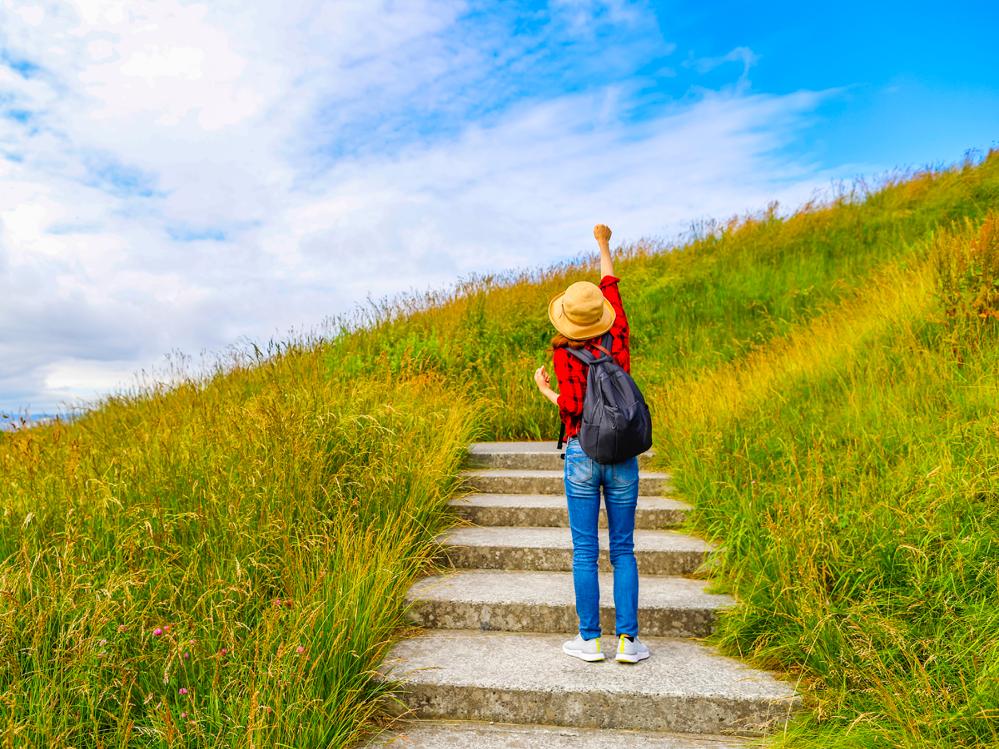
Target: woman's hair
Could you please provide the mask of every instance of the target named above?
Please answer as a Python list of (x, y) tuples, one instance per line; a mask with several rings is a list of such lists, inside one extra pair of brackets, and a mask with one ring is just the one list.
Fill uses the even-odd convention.
[(553, 350), (562, 347), (568, 347), (576, 349), (581, 348), (591, 339), (578, 340), (570, 339), (561, 333), (557, 333), (552, 339), (551, 342)]

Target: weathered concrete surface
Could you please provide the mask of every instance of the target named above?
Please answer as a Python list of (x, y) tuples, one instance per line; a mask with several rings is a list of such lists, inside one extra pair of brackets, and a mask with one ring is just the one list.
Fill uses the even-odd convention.
[(394, 749), (453, 749), (458, 746), (467, 749), (741, 749), (748, 745), (746, 741), (731, 737), (653, 733), (618, 730), (581, 729), (564, 727), (454, 721), (418, 721), (407, 723), (379, 737), (368, 746), (373, 749), (387, 747)]
[[(555, 470), (561, 471), (564, 463), (554, 441), (530, 441), (526, 442), (498, 442), (476, 443), (469, 448), (468, 465), (474, 468), (509, 468)], [(640, 466), (647, 466), (655, 453), (650, 451), (639, 456)]]
[[(455, 567), (470, 569), (546, 570), (563, 571), (572, 569), (572, 543), (569, 530), (565, 528), (466, 527), (453, 529), (442, 538), (447, 559)], [(699, 567), (712, 547), (701, 539), (671, 531), (657, 530), (636, 530), (634, 534), (635, 552), (640, 573), (647, 575), (679, 575), (691, 573)], [(607, 535), (604, 530), (600, 536), (600, 568), (610, 570)]]
[[(567, 500), (564, 495), (486, 494), (474, 494), (451, 502), (460, 516), (478, 525), (485, 526), (541, 527), (568, 527)], [(691, 508), (686, 503), (671, 498), (639, 496), (636, 512), (636, 529), (662, 529), (681, 525)], [(606, 528), (606, 516), (602, 507), (600, 514), (600, 526)]]
[[(545, 494), (564, 495), (563, 471), (559, 470), (489, 469), (472, 469), (464, 471), (462, 475), (466, 486), (470, 491), (486, 493)], [(661, 496), (668, 493), (671, 487), (669, 474), (655, 472), (641, 472), (639, 480), (639, 494), (645, 496)]]
[(385, 663), (388, 677), (402, 682), (404, 703), (419, 717), (562, 725), (578, 728), (614, 728), (711, 734), (762, 734), (774, 723), (784, 720), (799, 700), (790, 686), (688, 639), (644, 638), (653, 655), (634, 667), (614, 662), (586, 663), (560, 652), (565, 635), (434, 630), (398, 643)]
[[(571, 572), (461, 570), (453, 573), (419, 580), (408, 593), (411, 620), (421, 626), (448, 629), (477, 629), (494, 631), (573, 632), (578, 625)], [(705, 593), (706, 582), (684, 578), (655, 576), (639, 578), (639, 623), (641, 636), (704, 637), (712, 631), (718, 609), (735, 604), (729, 596)], [(606, 635), (614, 634), (614, 607), (611, 573), (600, 575), (601, 625)]]

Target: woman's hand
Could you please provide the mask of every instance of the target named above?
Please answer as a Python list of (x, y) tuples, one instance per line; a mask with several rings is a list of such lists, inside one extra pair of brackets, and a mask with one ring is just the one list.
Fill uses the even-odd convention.
[(544, 391), (550, 389), (550, 378), (544, 366), (540, 366), (534, 373), (534, 380), (540, 392), (544, 393)]
[(558, 394), (551, 388), (549, 376), (544, 366), (540, 366), (534, 373), (534, 380), (540, 392), (550, 401), (557, 406), (558, 404)]

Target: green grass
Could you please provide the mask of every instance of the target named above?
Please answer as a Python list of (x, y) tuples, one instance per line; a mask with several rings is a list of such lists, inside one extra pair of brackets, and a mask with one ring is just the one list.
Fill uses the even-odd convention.
[(473, 436), (474, 410), (433, 377), (352, 381), (331, 378), (317, 350), (292, 348), (257, 367), (240, 369), (158, 395), (116, 399), (75, 422), (4, 436), (0, 448), (2, 513), (0, 565), (0, 729), (6, 746), (344, 746), (357, 738), (383, 706), (383, 687), (369, 673), (400, 629), (404, 591), (426, 567), (435, 535), (450, 522), (445, 508), (465, 446)]
[[(593, 268), (571, 263), (524, 276), (478, 279), (449, 292), (386, 303), (330, 340), (297, 342), (253, 363), (193, 380), (168, 392), (139, 392), (112, 398), (78, 421), (0, 436), (0, 731), (6, 746), (348, 746), (378, 726), (388, 698), (371, 674), (402, 627), (403, 595), (412, 579), (431, 567), (434, 535), (454, 521), (445, 508), (470, 439), (554, 438), (555, 412), (533, 389), (531, 370), (548, 360), (547, 298)], [(617, 264), (633, 332), (633, 368), (655, 412), (657, 457), (695, 508), (691, 527), (722, 544), (711, 571), (717, 588), (734, 591), (742, 604), (722, 617), (716, 640), (725, 649), (797, 681), (808, 708), (771, 744), (801, 747), (963, 747), (999, 745), (999, 310), (999, 230), (989, 211), (999, 210), (999, 153), (980, 163), (903, 176), (781, 218), (772, 210), (713, 227), (682, 247), (628, 247)]]

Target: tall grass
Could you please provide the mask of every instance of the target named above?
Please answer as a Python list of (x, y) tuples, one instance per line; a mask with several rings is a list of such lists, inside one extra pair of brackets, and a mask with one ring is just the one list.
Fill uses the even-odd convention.
[[(348, 746), (378, 722), (387, 694), (371, 674), (400, 630), (405, 589), (431, 562), (434, 535), (453, 521), (446, 508), (465, 445), (471, 438), (553, 438), (557, 416), (530, 382), (533, 368), (550, 360), (546, 300), (593, 267), (581, 259), (523, 276), (475, 279), (452, 290), (373, 307), (359, 328), (170, 390), (112, 398), (76, 422), (0, 435), (0, 592), (0, 729), (6, 746)], [(692, 527), (721, 543), (711, 575), (742, 602), (720, 622), (719, 645), (800, 680), (808, 708), (775, 743), (807, 747), (969, 747), (998, 743), (999, 434), (994, 270), (999, 153), (976, 164), (896, 176), (875, 189), (858, 186), (782, 219), (775, 208), (706, 228), (682, 247), (648, 244), (626, 249), (617, 265), (633, 333), (633, 368), (655, 411), (657, 457), (695, 508)]]
[(71, 423), (4, 435), (0, 448), (0, 559), (0, 728), (5, 746), (345, 746), (362, 736), (382, 706), (385, 688), (371, 673), (402, 623), (402, 601), (409, 583), (427, 566), (435, 535), (449, 522), (445, 508), (465, 446), (472, 436), (473, 414), (469, 402), (453, 398), (437, 377), (345, 380), (331, 377), (321, 351), (292, 350), (253, 368), (244, 368), (152, 396), (114, 400)]
[[(696, 525), (725, 546), (714, 571), (735, 590), (743, 605), (722, 619), (719, 640), (727, 649), (799, 675), (813, 714), (793, 725), (783, 743), (788, 746), (913, 747), (986, 746), (999, 742), (999, 459), (999, 327), (982, 320), (964, 330), (975, 353), (955, 358), (952, 338), (940, 321), (939, 279), (931, 262), (914, 260), (911, 267), (883, 272), (852, 302), (810, 322), (805, 328), (687, 387), (677, 386), (659, 408), (673, 424), (663, 444), (684, 491), (698, 499)], [(970, 244), (976, 236), (966, 231), (938, 240), (939, 245)]]

